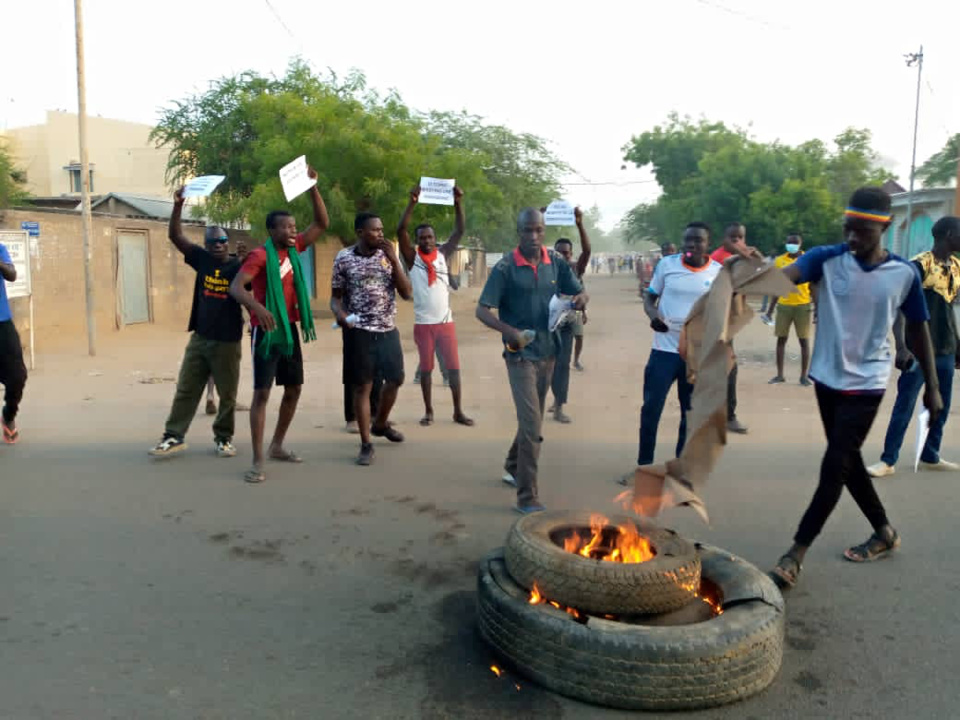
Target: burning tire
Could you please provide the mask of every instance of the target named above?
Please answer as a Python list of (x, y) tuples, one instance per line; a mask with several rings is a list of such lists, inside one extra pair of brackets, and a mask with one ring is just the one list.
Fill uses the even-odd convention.
[(700, 546), (703, 578), (716, 588), (722, 613), (696, 624), (665, 626), (641, 625), (612, 621), (576, 613), (576, 617), (545, 603), (531, 605), (528, 592), (509, 577), (501, 550), (481, 562), (478, 584), (478, 624), (482, 635), (511, 669), (560, 694), (601, 705), (629, 709), (654, 710), (688, 710), (718, 706), (747, 698), (766, 688), (777, 675), (783, 658), (784, 616), (782, 596), (767, 576), (750, 564), (717, 548)]
[[(648, 540), (653, 556), (642, 562), (604, 562), (564, 549), (564, 543), (573, 533), (590, 532), (591, 520), (596, 530), (596, 518), (585, 512), (551, 512), (526, 516), (515, 523), (508, 536), (504, 552), (507, 569), (514, 580), (529, 591), (535, 586), (543, 595), (564, 605), (599, 614), (657, 614), (672, 611), (687, 604), (695, 597), (700, 584), (701, 564), (694, 545), (670, 531), (656, 528), (644, 529), (641, 538)], [(605, 526), (606, 541), (598, 534), (602, 544), (609, 544), (619, 528), (635, 528), (634, 520), (627, 517), (612, 517)]]

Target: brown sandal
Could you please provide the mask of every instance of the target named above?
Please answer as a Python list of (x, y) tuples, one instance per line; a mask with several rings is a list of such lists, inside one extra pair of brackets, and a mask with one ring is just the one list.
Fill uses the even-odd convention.
[(802, 564), (792, 555), (788, 553), (782, 556), (775, 567), (770, 572), (770, 576), (780, 589), (789, 589), (795, 587), (802, 569)]
[(848, 561), (861, 563), (874, 561), (885, 557), (900, 546), (901, 539), (897, 531), (891, 528), (889, 535), (886, 539), (878, 532), (873, 533), (867, 541), (859, 545), (854, 546), (844, 551), (844, 556)]

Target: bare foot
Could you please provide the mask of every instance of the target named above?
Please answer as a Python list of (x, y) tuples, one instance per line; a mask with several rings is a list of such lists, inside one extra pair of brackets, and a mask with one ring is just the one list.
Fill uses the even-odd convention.
[(292, 451), (279, 447), (270, 447), (269, 454), (270, 459), (278, 461), (296, 463), (298, 464), (303, 462), (302, 458), (301, 458)]
[(421, 426), (429, 426), (433, 424), (434, 420), (434, 416), (432, 411), (429, 411), (421, 418), (420, 423)]
[(474, 420), (466, 416), (461, 412), (454, 414), (453, 419), (455, 423), (470, 427), (474, 426)]

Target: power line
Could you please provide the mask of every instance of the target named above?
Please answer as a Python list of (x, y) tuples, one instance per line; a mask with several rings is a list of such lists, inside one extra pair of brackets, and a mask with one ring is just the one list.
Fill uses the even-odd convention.
[(658, 182), (654, 179), (647, 179), (649, 180), (625, 181), (613, 181), (591, 182), (562, 182), (561, 184), (565, 186), (622, 186), (644, 184)]
[(710, 0), (695, 0), (700, 4), (726, 13), (735, 16), (775, 29), (789, 31), (790, 28), (770, 21), (764, 18), (740, 11)]

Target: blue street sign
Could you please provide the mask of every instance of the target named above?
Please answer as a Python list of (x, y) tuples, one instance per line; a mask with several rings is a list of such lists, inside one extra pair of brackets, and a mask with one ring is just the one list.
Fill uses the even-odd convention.
[(21, 230), (26, 230), (31, 237), (40, 237), (40, 225), (38, 221), (21, 221)]

